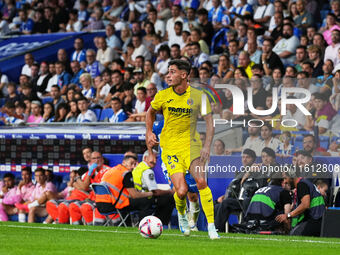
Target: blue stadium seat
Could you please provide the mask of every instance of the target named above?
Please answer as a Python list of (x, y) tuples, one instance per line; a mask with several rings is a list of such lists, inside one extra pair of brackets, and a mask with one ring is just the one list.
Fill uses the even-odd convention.
[(99, 121), (101, 113), (102, 110), (98, 108), (95, 108), (91, 110), (96, 114), (96, 116), (98, 121)]
[(46, 103), (54, 101), (53, 100), (53, 98), (51, 97), (46, 97), (42, 99), (42, 103), (45, 104)]
[(6, 98), (1, 98), (0, 101), (0, 107), (1, 107), (5, 104)]
[(112, 108), (105, 108), (107, 109), (103, 109), (100, 116), (100, 121), (108, 121), (109, 118), (110, 120), (111, 116), (112, 118), (113, 112)]
[(296, 151), (303, 149), (303, 136), (297, 136), (294, 141), (295, 152)]
[(328, 10), (321, 10), (320, 13), (322, 22), (326, 17), (327, 15), (330, 11)]
[(329, 142), (329, 137), (327, 136), (319, 136), (320, 143), (320, 147), (322, 147), (326, 149), (328, 149), (330, 141)]

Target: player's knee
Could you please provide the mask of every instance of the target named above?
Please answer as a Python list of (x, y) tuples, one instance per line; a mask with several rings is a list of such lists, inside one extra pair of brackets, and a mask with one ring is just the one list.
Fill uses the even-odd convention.
[(188, 190), (187, 187), (182, 187), (176, 190), (177, 194), (177, 195), (181, 200), (185, 198)]
[(206, 178), (198, 178), (196, 181), (197, 187), (199, 190), (203, 189), (207, 187), (207, 183), (205, 179)]

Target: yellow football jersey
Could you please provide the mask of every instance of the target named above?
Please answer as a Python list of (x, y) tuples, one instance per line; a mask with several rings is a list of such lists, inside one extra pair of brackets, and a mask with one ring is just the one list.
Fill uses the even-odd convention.
[(193, 87), (189, 86), (183, 94), (177, 94), (172, 87), (170, 87), (157, 93), (154, 99), (151, 103), (152, 108), (157, 111), (162, 110), (164, 118), (164, 126), (160, 136), (160, 145), (162, 150), (176, 152), (186, 150), (190, 150), (190, 146), (193, 142), (196, 145), (201, 143), (199, 135), (196, 130), (198, 115), (204, 116), (211, 113), (211, 109), (208, 97), (204, 92)]

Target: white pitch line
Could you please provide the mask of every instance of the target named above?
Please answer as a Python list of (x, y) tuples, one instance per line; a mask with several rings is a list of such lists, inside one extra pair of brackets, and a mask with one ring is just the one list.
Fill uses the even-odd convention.
[[(134, 234), (140, 234), (137, 232), (133, 232), (117, 230), (108, 230), (88, 229), (70, 228), (54, 227), (50, 227), (34, 226), (12, 225), (8, 225), (0, 224), (0, 227), (21, 228), (33, 229), (54, 230), (78, 231), (83, 232), (88, 232), (109, 233)], [(229, 239), (248, 240), (269, 241), (279, 241), (277, 242), (287, 241), (305, 243), (310, 243), (329, 244), (340, 245), (340, 242), (329, 241), (313, 240), (288, 239), (268, 238), (247, 237), (235, 236), (221, 236), (222, 239)], [(184, 235), (180, 234), (162, 233), (164, 234), (161, 235), (170, 236), (182, 236)], [(205, 236), (197, 235), (192, 235), (192, 234), (189, 236), (194, 237), (203, 237)]]

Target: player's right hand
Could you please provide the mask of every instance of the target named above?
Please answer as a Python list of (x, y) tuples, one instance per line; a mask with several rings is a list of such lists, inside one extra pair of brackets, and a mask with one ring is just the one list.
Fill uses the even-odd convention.
[(148, 148), (150, 148), (154, 147), (154, 146), (159, 144), (159, 142), (158, 142), (155, 134), (151, 132), (152, 133), (147, 133), (146, 136), (146, 143)]

